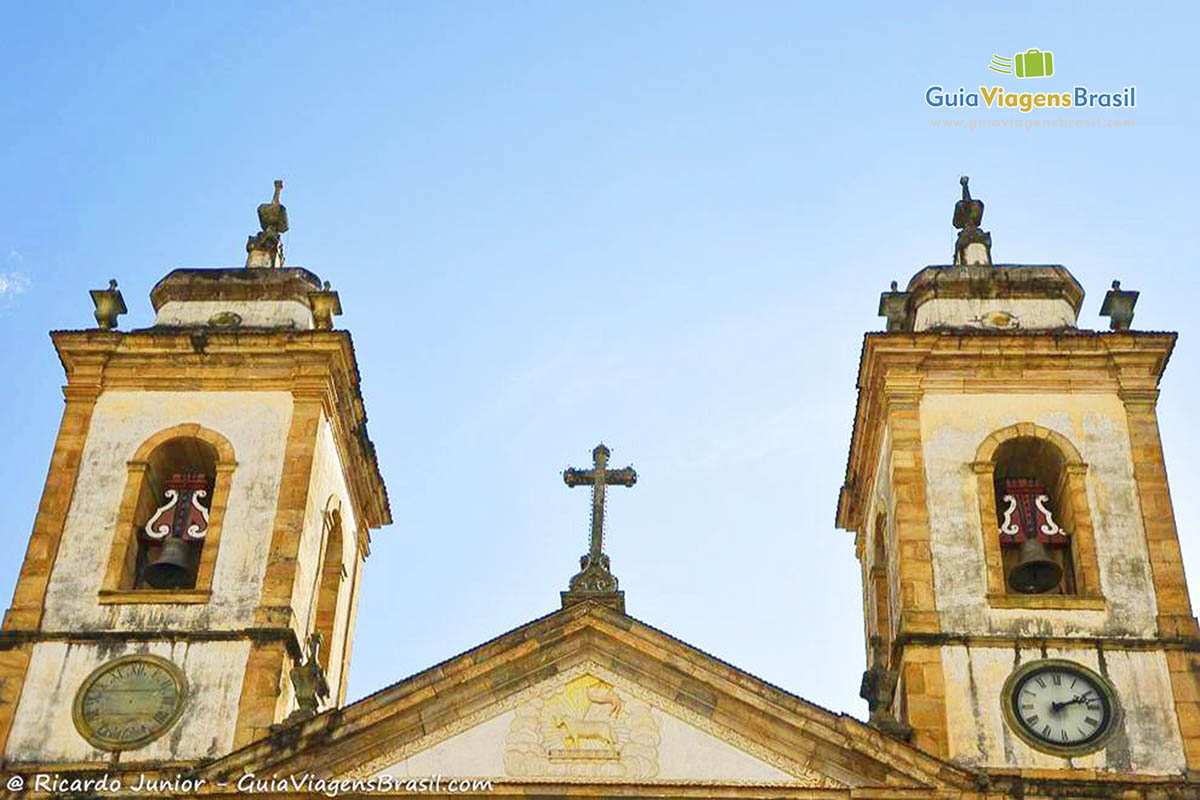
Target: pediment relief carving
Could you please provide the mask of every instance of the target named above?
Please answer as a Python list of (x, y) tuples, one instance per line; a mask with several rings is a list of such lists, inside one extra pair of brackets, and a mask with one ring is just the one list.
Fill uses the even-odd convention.
[(718, 725), (702, 715), (620, 677), (595, 662), (584, 662), (546, 681), (527, 688), (371, 760), (355, 769), (350, 777), (366, 777), (379, 774), (412, 775), (437, 769), (441, 774), (460, 774), (516, 781), (686, 783), (794, 785), (809, 788), (842, 788), (843, 784), (742, 735)]

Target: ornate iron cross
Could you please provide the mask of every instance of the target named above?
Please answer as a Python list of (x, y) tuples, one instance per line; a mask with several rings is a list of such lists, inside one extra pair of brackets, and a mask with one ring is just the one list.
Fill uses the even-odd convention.
[(622, 469), (610, 470), (607, 465), (610, 451), (602, 442), (593, 451), (593, 469), (567, 468), (563, 474), (565, 483), (571, 487), (587, 485), (592, 486), (592, 510), (589, 552), (581, 558), (581, 572), (571, 578), (569, 592), (564, 594), (564, 604), (587, 594), (616, 594), (618, 586), (617, 579), (611, 574), (609, 557), (604, 553), (604, 519), (606, 487), (610, 485), (633, 486), (637, 480), (637, 474), (631, 466)]

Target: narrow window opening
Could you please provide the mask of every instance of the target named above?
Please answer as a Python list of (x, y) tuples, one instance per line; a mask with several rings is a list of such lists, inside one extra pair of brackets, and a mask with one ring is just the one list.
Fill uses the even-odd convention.
[(324, 513), (323, 536), (324, 541), (321, 561), (318, 565), (314, 588), (316, 595), (314, 605), (315, 610), (312, 628), (322, 635), (322, 643), (318, 661), (328, 676), (331, 666), (331, 655), (335, 646), (334, 637), (342, 587), (346, 574), (343, 562), (343, 536), (341, 510), (334, 507)]
[[(881, 512), (876, 518), (874, 529), (873, 555), (870, 575), (876, 621), (876, 633), (881, 639), (885, 655), (890, 649), (892, 623), (891, 618), (889, 575), (889, 565), (887, 541), (888, 532), (887, 517)], [(891, 660), (885, 657), (885, 662)]]

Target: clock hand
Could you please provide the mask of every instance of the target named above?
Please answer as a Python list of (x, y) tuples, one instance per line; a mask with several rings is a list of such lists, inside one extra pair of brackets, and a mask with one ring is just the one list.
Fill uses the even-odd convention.
[(1051, 710), (1057, 712), (1070, 705), (1078, 703), (1086, 703), (1086, 698), (1077, 694), (1072, 700), (1059, 702), (1055, 701), (1051, 703)]

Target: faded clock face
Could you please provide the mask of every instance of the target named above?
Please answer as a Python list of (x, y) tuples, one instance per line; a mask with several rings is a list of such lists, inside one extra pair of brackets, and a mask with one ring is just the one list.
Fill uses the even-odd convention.
[(180, 716), (186, 696), (186, 682), (181, 671), (172, 662), (153, 656), (140, 655), (120, 658), (101, 666), (85, 680), (76, 697), (74, 712), (75, 723), (80, 733), (94, 746), (107, 750), (127, 750), (143, 746), (166, 732)]
[(1053, 660), (1033, 663), (1014, 674), (1009, 681), (1006, 715), (1018, 733), (1032, 745), (1051, 752), (1076, 753), (1097, 749), (1113, 728), (1117, 712), (1115, 696), (1105, 680), (1089, 670), (1069, 662)]

